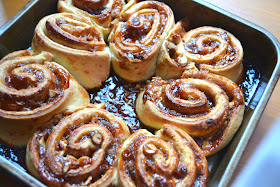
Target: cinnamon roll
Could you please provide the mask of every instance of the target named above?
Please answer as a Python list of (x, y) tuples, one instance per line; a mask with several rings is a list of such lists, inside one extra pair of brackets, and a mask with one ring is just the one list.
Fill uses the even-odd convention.
[(102, 32), (106, 39), (108, 35), (112, 29), (111, 24), (114, 19), (118, 18), (125, 5), (125, 1), (123, 0), (58, 0), (58, 11), (61, 12), (65, 12), (77, 14), (82, 15), (88, 17), (94, 22), (98, 25), (98, 27)]
[(52, 62), (52, 55), (47, 52), (43, 52), (35, 56), (31, 50), (23, 50), (8, 54), (0, 62), (0, 139), (5, 142), (11, 145), (24, 145), (36, 130), (41, 125), (51, 119), (52, 116), (65, 110), (69, 107), (72, 107), (80, 104), (89, 103), (89, 96), (85, 89), (61, 66), (54, 62)]
[(114, 28), (110, 35), (108, 40), (112, 56), (112, 65), (113, 69), (119, 76), (128, 81), (133, 82), (145, 80), (151, 78), (154, 74), (159, 50), (163, 41), (171, 29), (174, 25), (174, 18), (172, 10), (166, 4), (155, 1), (143, 1), (132, 6), (120, 15), (119, 22), (115, 24)]
[(243, 94), (241, 89), (233, 82), (227, 78), (219, 75), (209, 73), (206, 71), (185, 71), (181, 79), (165, 81), (158, 77), (153, 78), (151, 82), (147, 84), (144, 91), (140, 93), (136, 101), (136, 112), (140, 120), (146, 125), (158, 129), (165, 123), (172, 124), (182, 129), (194, 137), (195, 140), (201, 148), (206, 156), (208, 156), (216, 152), (225, 146), (230, 141), (242, 122), (245, 107)]
[(208, 165), (205, 157), (200, 149), (191, 137), (185, 132), (178, 128), (174, 127), (171, 125), (163, 125), (163, 129), (160, 130), (154, 135), (144, 129), (141, 129), (137, 131), (128, 138), (123, 145), (118, 164), (119, 168), (119, 180), (121, 186), (184, 186), (182, 187), (191, 186), (206, 186), (208, 174)]
[(53, 54), (55, 61), (63, 66), (79, 81), (81, 85), (88, 89), (101, 86), (99, 85), (108, 78), (110, 71), (110, 55), (106, 47), (102, 34), (90, 20), (90, 19), (84, 16), (66, 13), (57, 13), (44, 17), (38, 24), (35, 29), (35, 34), (32, 43), (32, 49), (37, 53), (43, 51), (47, 51)]
[(241, 81), (243, 70), (242, 58), (243, 60), (243, 49), (238, 39), (228, 32), (222, 29), (208, 26), (197, 28), (189, 31), (188, 21), (185, 19), (178, 22), (168, 37), (163, 44), (160, 53), (156, 71), (156, 75), (166, 79), (177, 78), (182, 75), (183, 71), (190, 68), (191, 63), (195, 63), (195, 66), (200, 70), (206, 70), (210, 72), (224, 76), (235, 82)]
[(117, 160), (121, 146), (124, 141), (129, 135), (129, 131), (124, 121), (105, 110), (99, 106), (89, 104), (75, 107), (67, 111), (61, 116), (57, 116), (53, 118), (52, 123), (47, 129), (37, 131), (30, 140), (27, 147), (26, 159), (28, 170), (35, 176), (40, 179), (49, 186), (109, 186), (116, 185), (117, 179)]

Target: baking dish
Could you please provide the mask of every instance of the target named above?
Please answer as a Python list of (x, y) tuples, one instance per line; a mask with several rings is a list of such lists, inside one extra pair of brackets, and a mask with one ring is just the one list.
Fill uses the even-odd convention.
[[(177, 0), (175, 4), (173, 0), (165, 0), (164, 2), (170, 6), (175, 14), (176, 21), (186, 17), (190, 20), (191, 28), (207, 25), (220, 27), (232, 33), (239, 39), (243, 46), (244, 50), (244, 57), (245, 75), (244, 80), (240, 86), (244, 89), (246, 100), (246, 108), (243, 122), (238, 132), (230, 143), (225, 149), (214, 155), (208, 158), (210, 173), (210, 177), (208, 182), (208, 186), (226, 186), (228, 183), (254, 129), (267, 103), (279, 76), (280, 49), (278, 41), (267, 31), (257, 26), (220, 9), (206, 2), (186, 0)], [(36, 0), (31, 1), (0, 29), (0, 59), (10, 52), (30, 47), (31, 41), (34, 33), (34, 29), (39, 20), (45, 16), (57, 12), (56, 4), (57, 0), (44, 1)], [(25, 167), (20, 164), (25, 161), (16, 161), (9, 153), (13, 153), (20, 156), (21, 149), (10, 149), (5, 144), (0, 144), (2, 150), (0, 160), (0, 166), (13, 174), (28, 185), (35, 186), (43, 185), (36, 179), (26, 173)], [(16, 158), (20, 160), (24, 158)]]

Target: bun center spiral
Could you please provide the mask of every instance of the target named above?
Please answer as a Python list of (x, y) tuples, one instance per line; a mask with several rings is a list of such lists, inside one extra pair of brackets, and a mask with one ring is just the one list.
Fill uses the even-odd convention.
[(219, 32), (219, 30), (209, 29), (202, 29), (196, 32), (192, 31), (191, 31), (186, 35), (183, 38), (184, 42), (185, 40), (184, 47), (185, 51), (186, 49), (186, 54), (185, 54), (190, 61), (198, 62), (208, 64), (215, 64), (215, 63), (220, 61), (221, 60), (226, 56), (233, 56), (234, 54), (234, 50), (233, 50), (230, 38), (226, 32)]
[[(136, 169), (138, 170), (139, 174), (147, 186), (155, 186), (157, 182), (158, 178), (151, 176), (155, 173), (164, 173), (166, 178), (168, 179), (172, 177), (172, 175), (176, 169), (179, 161), (178, 155), (175, 149), (166, 142), (158, 138), (152, 137), (148, 138), (146, 138), (140, 145), (137, 152), (136, 165)], [(153, 163), (155, 164), (150, 164)]]
[(62, 15), (52, 16), (46, 20), (46, 27), (45, 34), (52, 40), (65, 46), (70, 47), (76, 49), (92, 51), (98, 51), (102, 50), (105, 46), (102, 35), (100, 33), (97, 29), (91, 22), (90, 20), (84, 17), (77, 15), (67, 14)]
[(163, 93), (164, 97), (164, 101), (167, 107), (171, 109), (176, 110), (181, 113), (183, 114), (202, 113), (207, 112), (209, 111), (209, 107), (207, 97), (204, 92), (200, 90), (204, 90), (201, 82), (199, 81), (192, 80), (192, 81), (189, 80), (185, 82), (180, 82), (182, 81), (178, 80), (167, 85), (164, 89)]
[[(63, 82), (67, 80), (68, 76), (61, 72), (57, 72), (55, 67), (53, 67), (53, 64), (46, 61), (49, 57), (44, 54), (36, 56), (31, 56), (23, 57), (5, 61), (0, 65), (0, 75), (4, 78), (0, 80), (0, 105), (2, 110), (11, 111), (21, 111), (32, 110), (39, 107), (46, 105), (47, 102), (55, 99), (61, 93), (57, 89), (61, 86), (59, 82), (61, 81)], [(58, 75), (62, 75), (61, 80), (57, 80)], [(67, 86), (67, 84), (63, 86)]]

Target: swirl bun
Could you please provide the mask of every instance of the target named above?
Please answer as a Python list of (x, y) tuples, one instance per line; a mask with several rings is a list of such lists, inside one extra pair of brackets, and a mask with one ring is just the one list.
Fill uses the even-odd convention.
[(80, 104), (89, 103), (89, 96), (85, 89), (81, 87), (75, 79), (61, 66), (51, 61), (52, 61), (52, 54), (45, 52), (35, 56), (31, 50), (23, 50), (11, 53), (5, 57), (0, 62), (0, 139), (11, 145), (24, 145), (28, 140), (36, 129), (44, 123), (51, 119), (53, 115), (61, 112), (69, 107)]
[(128, 81), (133, 82), (144, 80), (151, 78), (155, 70), (158, 53), (162, 43), (171, 29), (174, 25), (174, 18), (172, 10), (168, 6), (163, 3), (152, 1), (143, 1), (132, 6), (127, 10), (122, 13), (118, 23), (116, 23), (114, 28), (109, 37), (109, 44), (112, 55), (112, 66), (114, 70), (119, 76)]
[(181, 79), (165, 81), (157, 77), (147, 84), (144, 91), (140, 93), (136, 101), (136, 112), (140, 120), (146, 125), (158, 129), (165, 123), (172, 124), (182, 129), (194, 137), (206, 156), (210, 155), (221, 149), (223, 147), (229, 142), (242, 122), (244, 110), (244, 98), (241, 90), (235, 83), (228, 79), (219, 75), (212, 74), (205, 71), (186, 71)]
[(208, 165), (205, 157), (200, 149), (191, 137), (184, 131), (171, 125), (163, 125), (163, 129), (158, 131), (155, 136), (146, 130), (140, 129), (130, 136), (125, 142), (122, 148), (118, 165), (119, 167), (119, 179), (121, 186), (206, 186), (208, 174)]
[(110, 186), (116, 183), (117, 169), (117, 160), (121, 146), (124, 141), (130, 134), (128, 128), (123, 120), (111, 114), (102, 107), (89, 104), (75, 107), (65, 112), (62, 117), (57, 116), (51, 121), (52, 125), (48, 128), (44, 130), (40, 130), (35, 133), (30, 140), (27, 149), (27, 166), (29, 171), (35, 176), (40, 179), (46, 184), (50, 186)]
[(102, 32), (106, 39), (111, 30), (112, 29), (110, 25), (113, 20), (119, 17), (120, 14), (123, 9), (125, 3), (124, 0), (58, 0), (58, 11), (61, 12), (65, 12), (82, 15), (87, 17), (91, 19), (92, 21), (98, 25), (98, 27)]
[(208, 26), (206, 26), (194, 29), (187, 32), (188, 28), (188, 23), (186, 19), (178, 22), (164, 43), (161, 49), (157, 66), (156, 75), (165, 79), (176, 78), (180, 77), (184, 70), (192, 68), (192, 63), (195, 63), (196, 67), (201, 70), (206, 70), (210, 72), (224, 76), (235, 82), (241, 81), (243, 70), (242, 60), (243, 58), (243, 49), (238, 39), (228, 32), (222, 29)]
[(110, 71), (110, 54), (105, 49), (106, 44), (104, 42), (102, 34), (90, 20), (89, 18), (83, 16), (66, 13), (57, 13), (44, 17), (38, 24), (35, 29), (35, 34), (32, 43), (32, 48), (36, 54), (42, 51), (47, 51), (53, 54), (55, 61), (63, 66), (79, 81), (81, 85), (88, 89), (100, 86), (102, 82), (108, 78)]

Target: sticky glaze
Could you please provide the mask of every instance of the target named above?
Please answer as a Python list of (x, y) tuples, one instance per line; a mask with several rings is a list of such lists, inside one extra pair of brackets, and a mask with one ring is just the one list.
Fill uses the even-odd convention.
[[(148, 128), (141, 123), (137, 117), (134, 109), (134, 105), (136, 97), (142, 87), (146, 84), (145, 82), (139, 83), (129, 83), (120, 78), (112, 72), (110, 76), (103, 84), (100, 88), (89, 91), (91, 98), (91, 102), (96, 104), (101, 102), (106, 104), (106, 109), (117, 116), (121, 117), (125, 121), (129, 127), (131, 132), (135, 132), (137, 129), (144, 128), (150, 130), (148, 131), (154, 132), (154, 129)], [(244, 94), (245, 100), (245, 106), (248, 108), (254, 108), (254, 103), (251, 102), (259, 85), (261, 77), (261, 73), (257, 65), (249, 62), (251, 61), (245, 60), (244, 67), (244, 74), (243, 79), (239, 85), (242, 89)], [(2, 156), (18, 167), (20, 169), (26, 171), (25, 157), (26, 153), (26, 147), (13, 147), (6, 144), (0, 141), (0, 155)]]

